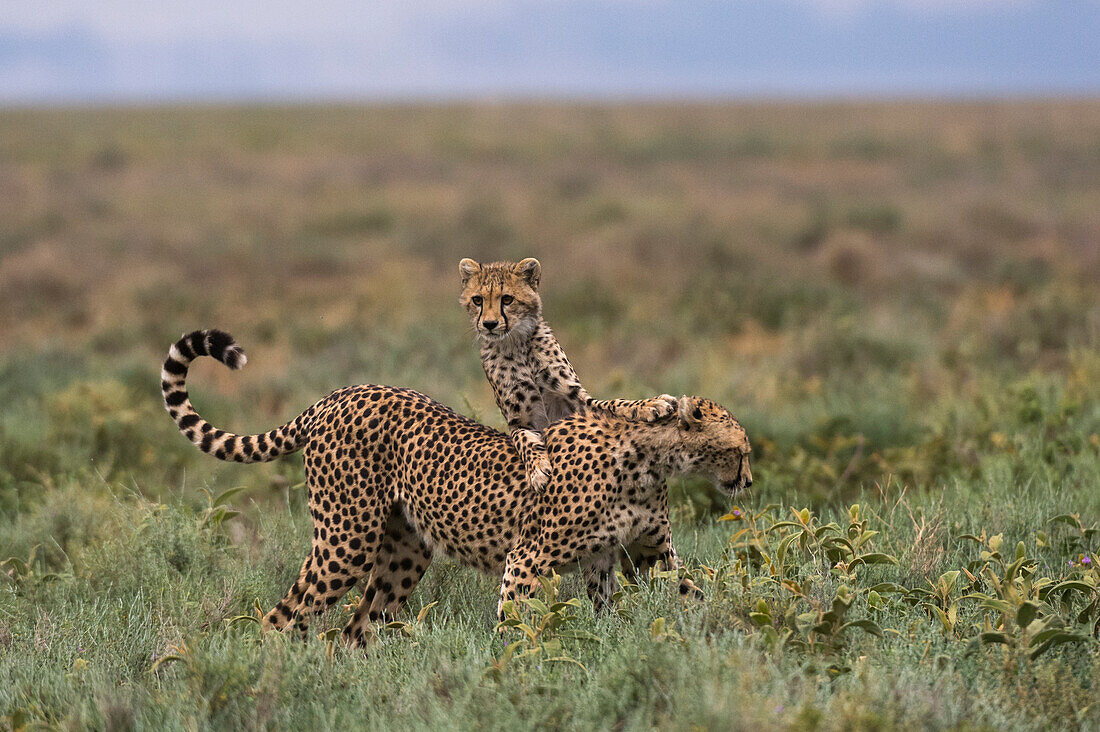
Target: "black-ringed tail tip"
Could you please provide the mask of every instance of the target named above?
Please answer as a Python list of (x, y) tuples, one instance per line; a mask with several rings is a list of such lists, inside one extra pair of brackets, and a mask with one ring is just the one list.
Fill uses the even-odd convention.
[(243, 351), (230, 334), (223, 331), (211, 329), (196, 331), (183, 335), (170, 349), (162, 371), (162, 379), (166, 382), (176, 378), (182, 381), (187, 372), (187, 368), (194, 359), (201, 356), (210, 356), (234, 370), (242, 368), (248, 361)]
[(248, 362), (244, 352), (231, 335), (223, 331), (211, 329), (191, 332), (183, 336), (171, 346), (162, 368), (162, 390), (164, 405), (182, 433), (202, 451), (222, 460), (247, 463), (271, 460), (299, 449), (303, 415), (270, 432), (256, 435), (238, 435), (215, 428), (194, 411), (186, 387), (186, 378), (191, 362), (202, 356), (211, 356), (234, 371), (241, 368)]

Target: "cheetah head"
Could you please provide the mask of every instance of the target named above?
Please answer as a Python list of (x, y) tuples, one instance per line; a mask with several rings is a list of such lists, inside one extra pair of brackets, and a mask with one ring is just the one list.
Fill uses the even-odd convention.
[(695, 396), (684, 396), (679, 401), (676, 419), (681, 439), (687, 471), (711, 477), (719, 489), (727, 495), (732, 496), (750, 487), (753, 482), (750, 464), (751, 447), (745, 430), (729, 411), (715, 402)]
[(526, 338), (533, 332), (541, 314), (541, 301), (538, 290), (541, 273), (541, 264), (535, 258), (526, 258), (517, 263), (503, 262), (482, 264), (465, 257), (459, 264), (461, 287), (460, 303), (465, 307), (479, 338), (492, 341), (512, 337)]

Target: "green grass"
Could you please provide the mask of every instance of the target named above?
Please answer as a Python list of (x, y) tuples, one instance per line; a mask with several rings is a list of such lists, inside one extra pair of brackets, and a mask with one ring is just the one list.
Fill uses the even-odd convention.
[[(1038, 657), (968, 640), (1005, 618), (969, 595), (994, 592), (980, 555), (998, 533), (1009, 563), (1020, 541), (1035, 578), (1097, 580), (1079, 561), (1100, 545), (1050, 518), (1077, 513), (1086, 527), (1100, 522), (1100, 256), (1100, 192), (1093, 183), (1100, 147), (1100, 105), (1091, 100), (1010, 104), (712, 105), (687, 106), (69, 110), (0, 112), (0, 550), (0, 603), (0, 728), (493, 728), (1090, 729), (1100, 726), (1100, 654), (1096, 640), (1063, 644)], [(709, 601), (683, 607), (666, 579), (626, 592), (615, 611), (595, 617), (575, 575), (564, 578), (564, 594), (583, 598), (544, 651), (491, 670), (531, 644), (494, 632), (497, 580), (439, 559), (411, 598), (407, 631), (385, 628), (367, 649), (351, 651), (317, 636), (348, 616), (338, 604), (305, 641), (258, 634), (253, 622), (231, 619), (275, 604), (295, 577), (311, 536), (299, 457), (257, 466), (224, 465), (201, 455), (179, 435), (160, 405), (157, 377), (165, 349), (183, 330), (219, 326), (236, 334), (251, 358), (240, 374), (198, 362), (189, 381), (197, 408), (217, 425), (243, 432), (269, 429), (342, 384), (373, 382), (415, 387), (489, 424), (501, 425), (456, 294), (458, 258), (540, 257), (546, 313), (590, 391), (602, 397), (694, 392), (727, 404), (754, 441), (754, 487), (737, 508), (788, 520), (792, 506), (846, 529), (854, 502), (877, 535), (869, 546), (898, 560), (847, 572), (820, 552), (795, 547), (775, 569), (783, 528), (748, 550), (727, 501), (701, 480), (671, 486), (676, 545)], [(886, 633), (807, 634), (797, 617), (827, 612), (842, 583), (854, 596), (847, 619), (872, 620)], [(957, 604), (958, 622), (948, 632), (919, 592), (962, 568), (973, 573), (941, 607)], [(206, 523), (207, 494), (239, 487), (228, 522)], [(1041, 611), (1087, 616), (1089, 599), (1079, 593)]]

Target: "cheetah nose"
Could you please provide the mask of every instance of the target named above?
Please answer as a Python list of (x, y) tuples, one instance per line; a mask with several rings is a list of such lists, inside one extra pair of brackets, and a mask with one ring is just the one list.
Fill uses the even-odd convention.
[(745, 483), (744, 487), (747, 488), (752, 487), (753, 483), (752, 479), (749, 479), (745, 481)]
[(493, 331), (496, 327), (498, 325), (498, 321), (492, 320), (483, 320), (482, 324), (487, 331)]

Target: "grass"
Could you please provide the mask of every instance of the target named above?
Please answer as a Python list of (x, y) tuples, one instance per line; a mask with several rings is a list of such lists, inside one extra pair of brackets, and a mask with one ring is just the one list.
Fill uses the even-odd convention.
[[(990, 594), (1021, 541), (1031, 579), (1096, 581), (1097, 537), (1050, 518), (1076, 513), (1086, 529), (1100, 520), (1100, 253), (1100, 194), (1093, 182), (1100, 157), (1100, 106), (1094, 100), (1022, 103), (633, 106), (497, 106), (0, 111), (0, 560), (0, 635), (0, 727), (545, 728), (1092, 728), (1100, 725), (1100, 658), (1095, 640), (1062, 644), (1032, 660), (1017, 621), (967, 595)], [(216, 424), (242, 432), (269, 429), (338, 386), (370, 381), (415, 387), (489, 424), (501, 425), (457, 300), (457, 259), (537, 256), (543, 261), (546, 313), (592, 394), (633, 398), (664, 391), (712, 396), (739, 415), (755, 445), (754, 490), (737, 507), (749, 515), (777, 505), (762, 523), (793, 519), (789, 507), (812, 509), (816, 525), (850, 526), (849, 505), (859, 503), (876, 551), (897, 561), (849, 570), (811, 541), (778, 547), (797, 527), (777, 528), (750, 548), (715, 491), (694, 479), (672, 486), (675, 542), (709, 601), (682, 607), (665, 579), (628, 589), (616, 612), (595, 616), (587, 600), (561, 610), (560, 628), (532, 640), (494, 632), (496, 580), (438, 560), (415, 593), (404, 626), (387, 629), (363, 652), (318, 639), (260, 638), (252, 622), (232, 619), (273, 605), (293, 579), (310, 540), (299, 458), (258, 466), (226, 466), (201, 455), (180, 436), (159, 405), (158, 361), (181, 331), (218, 326), (234, 332), (251, 357), (239, 375), (199, 362), (190, 377), (197, 408)], [(816, 632), (798, 618), (828, 612), (843, 584), (853, 596), (847, 619), (873, 621), (885, 634)], [(1080, 593), (1041, 606), (1075, 628), (1090, 599)], [(232, 519), (210, 521), (207, 495), (239, 487)], [(920, 593), (963, 568), (976, 576), (932, 601)], [(969, 640), (1002, 624), (1018, 647), (972, 645)], [(337, 605), (314, 630), (340, 627), (348, 611)], [(563, 596), (584, 595), (576, 576), (565, 577)], [(981, 558), (999, 533), (1003, 560)], [(956, 605), (950, 629), (938, 617)]]

